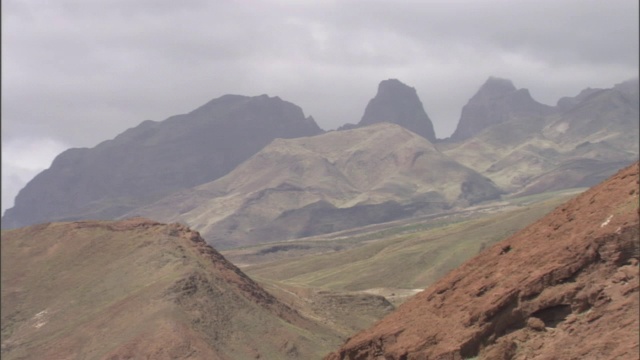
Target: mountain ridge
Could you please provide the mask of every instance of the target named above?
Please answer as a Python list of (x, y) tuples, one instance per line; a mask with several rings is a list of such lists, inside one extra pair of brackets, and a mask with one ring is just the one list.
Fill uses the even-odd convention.
[(174, 191), (198, 185), (215, 179), (227, 173), (277, 137), (294, 137), (318, 134), (323, 132), (311, 117), (305, 118), (302, 109), (277, 97), (272, 98), (265, 95), (254, 97), (235, 95), (226, 95), (211, 101), (187, 114), (172, 116), (161, 122), (147, 121), (122, 133), (111, 140), (104, 141), (93, 148), (70, 149), (57, 156), (50, 167), (39, 174), (22, 189), (16, 198), (15, 206), (5, 212), (2, 221), (3, 228), (12, 228), (47, 221), (86, 219), (112, 219), (136, 207), (158, 199)]
[(329, 232), (390, 220), (420, 212), (440, 211), (454, 205), (467, 204), (498, 198), (501, 192), (490, 180), (454, 162), (438, 151), (435, 146), (422, 137), (398, 125), (387, 123), (379, 123), (360, 128), (326, 133), (320, 136), (291, 139), (277, 139), (224, 177), (190, 190), (186, 190), (134, 211), (126, 216), (140, 215), (166, 221), (183, 221), (200, 230), (211, 243), (223, 248), (252, 244), (257, 241), (280, 240)]
[(404, 303), (395, 311), (378, 322), (372, 327), (353, 336), (337, 351), (329, 355), (325, 359), (375, 359), (382, 355), (386, 359), (449, 358), (470, 358), (475, 357), (510, 360), (541, 357), (580, 358), (637, 358), (640, 350), (637, 336), (639, 299), (638, 257), (640, 253), (638, 222), (639, 164), (635, 163), (619, 172), (612, 177), (557, 208), (542, 219), (509, 238), (492, 246), (447, 275), (433, 285)]
[(148, 357), (167, 359), (192, 357), (217, 359), (302, 358), (310, 354), (320, 355), (339, 338), (337, 334), (302, 315), (266, 291), (207, 244), (198, 233), (180, 224), (163, 224), (143, 218), (133, 218), (121, 221), (87, 221), (38, 225), (2, 231), (2, 357), (7, 359), (30, 358), (70, 358), (118, 359)]
[[(223, 95), (186, 114), (173, 116), (161, 122), (146, 121), (91, 149), (71, 149), (59, 155), (50, 168), (37, 175), (18, 195), (15, 206), (7, 211), (2, 219), (2, 228), (10, 228), (32, 223), (90, 218), (101, 219), (121, 218), (169, 196), (179, 199), (186, 191), (200, 192), (201, 197), (220, 197), (217, 192), (207, 192), (197, 187), (227, 175), (277, 138), (299, 138), (324, 134), (310, 115), (305, 117), (302, 109), (277, 97), (259, 96)], [(593, 185), (638, 158), (638, 79), (631, 79), (608, 89), (586, 89), (574, 98), (562, 98), (554, 108), (536, 103), (526, 89), (517, 89), (510, 80), (490, 77), (465, 107), (458, 128), (475, 134), (458, 142), (451, 138), (430, 142), (429, 149), (434, 148), (449, 159), (489, 179), (508, 196), (519, 196), (579, 186)], [(412, 193), (411, 181), (397, 179), (377, 189), (375, 203), (365, 195), (354, 197), (349, 205), (323, 200), (311, 192), (303, 195), (301, 219), (309, 224), (309, 219), (321, 213), (332, 213), (336, 222), (363, 225), (361, 219), (391, 220), (388, 214), (395, 213), (410, 216), (421, 209), (397, 199), (398, 192)], [(360, 124), (350, 126), (355, 130), (389, 121), (406, 129), (421, 123), (422, 138), (436, 138), (430, 134), (432, 125), (414, 89), (395, 79), (381, 81), (376, 95), (367, 107)], [(292, 161), (300, 164), (283, 169), (292, 172), (307, 171), (340, 186), (334, 189), (324, 185), (324, 190), (344, 194), (362, 192), (349, 182), (376, 181), (384, 175), (365, 173), (356, 176), (361, 180), (349, 179), (328, 160), (289, 141), (280, 146), (293, 146), (298, 152), (294, 157), (286, 151), (273, 152), (266, 161)], [(351, 154), (355, 158), (349, 165), (354, 170), (385, 161), (361, 154)], [(271, 173), (281, 183), (268, 185), (260, 196), (270, 196), (296, 186)], [(295, 230), (301, 236), (330, 230), (330, 224)], [(439, 195), (434, 193), (415, 202), (434, 203)], [(282, 224), (292, 222), (292, 213), (278, 219)], [(270, 229), (272, 238), (289, 235)], [(347, 206), (359, 206), (358, 211), (343, 212)], [(386, 143), (391, 148), (405, 146), (397, 143)], [(483, 193), (469, 187), (465, 193)], [(304, 186), (288, 194), (305, 192)], [(465, 199), (471, 204), (482, 197)], [(191, 211), (182, 207), (168, 211)], [(430, 168), (436, 172), (440, 170), (437, 164)], [(316, 161), (317, 169), (307, 165)]]
[(503, 123), (514, 116), (520, 116), (520, 114), (532, 114), (538, 117), (550, 114), (554, 108), (539, 103), (533, 99), (527, 89), (517, 89), (513, 84), (511, 80), (491, 76), (488, 79), (462, 109), (460, 119), (455, 130), (448, 140), (450, 141), (457, 142), (470, 138), (489, 126)]

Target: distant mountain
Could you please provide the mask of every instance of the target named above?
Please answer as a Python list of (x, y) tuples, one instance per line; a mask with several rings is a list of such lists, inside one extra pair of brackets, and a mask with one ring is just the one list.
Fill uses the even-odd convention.
[[(435, 141), (433, 127), (414, 89), (394, 79), (381, 81), (376, 96), (369, 102), (360, 123), (342, 126), (341, 131), (310, 141), (315, 148), (309, 149), (297, 142), (272, 142), (276, 139), (306, 138), (324, 133), (310, 116), (306, 118), (300, 108), (276, 97), (224, 95), (187, 114), (175, 116), (161, 122), (147, 121), (91, 149), (71, 149), (59, 155), (50, 168), (37, 175), (17, 196), (14, 207), (6, 211), (1, 221), (4, 229), (51, 221), (83, 219), (113, 219), (140, 213), (152, 215), (166, 221), (189, 218), (188, 223), (200, 230), (215, 224), (229, 234), (204, 232), (206, 238), (219, 246), (260, 241), (305, 236), (387, 221), (495, 198), (501, 192), (513, 197), (569, 188), (592, 186), (638, 158), (639, 106), (638, 78), (607, 89), (586, 89), (575, 97), (562, 98), (554, 108), (534, 101), (526, 89), (517, 89), (510, 80), (490, 77), (463, 109), (459, 126), (450, 139)], [(422, 160), (415, 173), (402, 177), (403, 172), (391, 160), (414, 156)], [(242, 169), (244, 178), (235, 177), (231, 185), (206, 185), (228, 174), (250, 158), (251, 162)], [(385, 123), (395, 124), (384, 139), (373, 130), (355, 131)], [(213, 198), (230, 203), (228, 207), (213, 214), (207, 210), (221, 206), (203, 204)], [(473, 173), (472, 178), (443, 176), (450, 170), (462, 168)], [(270, 143), (274, 146), (260, 157), (251, 157)], [(419, 137), (424, 143), (408, 135), (399, 135), (399, 127)], [(324, 146), (334, 146), (336, 153), (327, 158)], [(256, 211), (264, 201), (278, 203)], [(242, 188), (238, 185), (248, 182), (255, 188)], [(209, 214), (195, 218), (195, 210)], [(200, 201), (187, 200), (198, 193)], [(158, 210), (159, 203), (167, 209)]]
[(224, 175), (276, 138), (291, 138), (319, 134), (323, 132), (311, 117), (305, 118), (300, 108), (277, 97), (225, 95), (206, 104), (188, 114), (173, 116), (161, 122), (148, 121), (92, 148), (74, 149), (68, 150), (56, 157), (50, 168), (39, 174), (22, 189), (16, 198), (14, 207), (7, 210), (2, 220), (2, 228), (13, 228), (42, 222), (75, 219), (113, 219), (139, 206), (153, 202), (172, 192), (191, 187), (214, 180)]
[(490, 77), (463, 108), (460, 120), (456, 129), (449, 139), (453, 141), (460, 141), (472, 137), (489, 126), (499, 124), (525, 116), (529, 121), (536, 121), (553, 111), (551, 107), (536, 102), (526, 89), (516, 89), (510, 80), (494, 77)]
[(210, 243), (220, 248), (226, 248), (301, 237), (325, 233), (422, 214), (440, 212), (455, 206), (463, 207), (483, 201), (499, 198), (501, 191), (488, 179), (448, 158), (422, 137), (395, 124), (381, 123), (351, 130), (330, 132), (319, 136), (290, 139), (277, 139), (226, 176), (215, 181), (175, 193), (147, 206), (133, 210), (129, 215), (139, 215), (165, 221), (182, 221), (199, 230)]
[(178, 224), (166, 225), (140, 218), (121, 221), (89, 221), (47, 224), (2, 231), (1, 253), (2, 294), (2, 359), (187, 359), (300, 359), (319, 358), (331, 348), (338, 345), (339, 338), (332, 330), (305, 317), (267, 292), (204, 242), (198, 233)]
[(351, 124), (346, 124), (337, 130), (346, 130), (383, 122), (390, 122), (401, 126), (423, 137), (432, 142), (436, 140), (435, 134), (432, 122), (426, 113), (415, 89), (404, 84), (396, 79), (389, 79), (383, 81), (379, 84), (377, 93), (375, 97), (369, 101), (361, 120), (357, 125)]
[[(631, 80), (608, 89), (586, 89), (574, 98), (561, 98), (556, 107), (540, 107), (526, 94), (525, 98), (530, 111), (510, 111), (505, 104), (506, 99), (513, 99), (520, 90), (516, 91), (509, 81), (490, 79), (473, 98), (483, 98), (483, 106), (493, 111), (493, 115), (477, 123), (485, 125), (472, 131), (464, 125), (464, 112), (457, 133), (464, 134), (463, 130), (475, 132), (471, 137), (453, 136), (447, 141), (438, 143), (439, 149), (450, 157), (490, 178), (503, 189), (514, 196), (538, 193), (573, 187), (590, 187), (602, 181), (623, 167), (637, 160), (639, 152), (638, 135), (639, 128), (638, 79)], [(494, 90), (483, 96), (490, 84)], [(469, 106), (476, 101), (470, 101), (464, 111), (470, 111)], [(515, 105), (511, 102), (511, 108), (525, 109)], [(498, 96), (494, 94), (512, 94), (505, 96)], [(487, 114), (479, 109), (477, 114)]]
[(638, 264), (640, 252), (638, 206), (639, 184), (639, 164), (635, 163), (606, 181), (564, 204), (539, 221), (511, 237), (494, 245), (447, 275), (435, 284), (407, 301), (372, 327), (353, 336), (338, 350), (325, 359), (527, 359), (636, 359), (640, 357), (640, 349), (637, 331), (640, 325), (640, 301)]

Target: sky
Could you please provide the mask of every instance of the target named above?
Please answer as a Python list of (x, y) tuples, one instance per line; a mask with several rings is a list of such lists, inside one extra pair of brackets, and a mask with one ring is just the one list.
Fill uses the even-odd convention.
[(537, 101), (554, 106), (560, 97), (577, 95), (583, 88), (606, 88), (638, 76), (639, 31), (638, 0), (384, 0), (317, 0), (251, 0), (237, 1), (213, 0), (84, 0), (80, 1), (2, 0), (2, 111), (2, 212), (13, 205), (14, 196), (34, 175), (49, 167), (55, 156), (69, 147), (92, 147), (148, 119), (160, 121), (173, 115), (186, 113), (223, 94), (278, 96), (299, 106), (326, 131), (347, 123), (357, 123), (381, 81), (393, 77), (416, 89), (439, 139), (447, 137), (455, 130), (462, 108), (490, 75), (510, 79), (517, 88), (527, 88)]

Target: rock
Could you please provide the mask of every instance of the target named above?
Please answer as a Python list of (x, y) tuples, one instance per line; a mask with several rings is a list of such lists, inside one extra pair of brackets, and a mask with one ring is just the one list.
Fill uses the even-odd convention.
[(456, 142), (461, 141), (474, 136), (487, 127), (505, 122), (516, 116), (521, 116), (525, 114), (528, 116), (540, 116), (548, 114), (552, 112), (553, 108), (539, 103), (534, 100), (526, 89), (516, 89), (510, 80), (494, 77), (490, 77), (481, 87), (478, 91), (463, 108), (460, 120), (456, 129), (449, 140)]
[(541, 319), (534, 317), (530, 317), (527, 321), (527, 327), (533, 330), (538, 331), (544, 331), (545, 329), (545, 324)]
[[(636, 334), (640, 324), (640, 298), (637, 268), (627, 264), (637, 257), (639, 250), (640, 225), (637, 211), (638, 195), (628, 195), (631, 188), (636, 188), (639, 175), (639, 164), (635, 163), (607, 180), (564, 204), (537, 222), (468, 261), (427, 289), (408, 300), (372, 327), (352, 336), (339, 350), (329, 355), (326, 359), (453, 359), (480, 358), (499, 359), (498, 354), (508, 354), (507, 359), (557, 358), (562, 359), (607, 358), (636, 359), (640, 357), (640, 340)], [(617, 274), (627, 280), (616, 283), (609, 281)], [(512, 249), (506, 254), (499, 255), (507, 243)], [(608, 227), (599, 225), (613, 213)], [(517, 340), (517, 353), (509, 350)]]
[(415, 89), (404, 84), (396, 79), (390, 79), (380, 82), (376, 96), (368, 103), (361, 121), (356, 125), (360, 127), (382, 122), (390, 122), (401, 126), (425, 138), (431, 142), (435, 142), (436, 138), (432, 122), (426, 113)]

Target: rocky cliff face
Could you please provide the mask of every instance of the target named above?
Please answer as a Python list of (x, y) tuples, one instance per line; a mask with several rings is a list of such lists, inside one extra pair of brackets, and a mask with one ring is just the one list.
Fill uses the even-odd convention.
[(450, 138), (450, 141), (460, 141), (471, 137), (477, 134), (484, 129), (492, 125), (503, 123), (517, 117), (523, 116), (532, 117), (534, 121), (539, 118), (552, 112), (552, 108), (537, 102), (532, 98), (527, 89), (516, 89), (510, 80), (493, 77), (490, 77), (481, 87), (478, 91), (463, 108), (460, 120), (456, 129)]
[(361, 121), (357, 125), (347, 124), (338, 130), (346, 130), (382, 122), (390, 122), (401, 126), (423, 137), (432, 142), (436, 140), (433, 124), (426, 113), (415, 89), (404, 84), (396, 79), (383, 80), (379, 85), (376, 96), (368, 103)]
[(355, 335), (326, 359), (465, 359), (469, 358), (504, 359), (559, 358), (566, 359), (637, 359), (640, 354), (637, 330), (640, 325), (639, 306), (639, 280), (638, 259), (640, 254), (638, 204), (639, 170), (637, 163), (556, 209), (544, 218), (515, 235), (486, 250), (398, 308), (371, 328)]
[(224, 95), (187, 114), (171, 117), (161, 122), (146, 121), (111, 140), (102, 143), (93, 148), (71, 149), (59, 155), (53, 162), (50, 168), (37, 175), (17, 196), (14, 207), (8, 210), (2, 220), (2, 228), (12, 228), (43, 222), (70, 219), (105, 219), (114, 218), (134, 208), (156, 200), (174, 191), (191, 187), (214, 180), (224, 175), (276, 138), (290, 138), (315, 135), (323, 132), (311, 118), (305, 118), (299, 107), (275, 97), (262, 96), (252, 97)]

